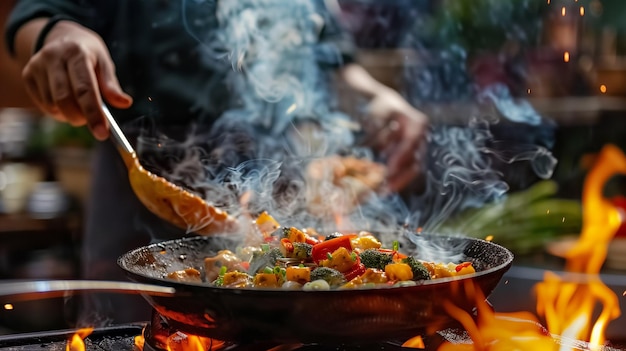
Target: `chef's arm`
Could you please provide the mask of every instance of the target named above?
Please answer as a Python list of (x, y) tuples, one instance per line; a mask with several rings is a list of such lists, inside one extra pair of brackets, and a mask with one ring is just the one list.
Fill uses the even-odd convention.
[(373, 147), (379, 151), (387, 166), (387, 178), (390, 189), (394, 191), (400, 191), (416, 181), (423, 173), (422, 157), (426, 148), (426, 139), (428, 127), (428, 119), (426, 115), (412, 106), (402, 95), (395, 90), (382, 84), (373, 77), (361, 66), (355, 63), (350, 63), (339, 69), (339, 75), (349, 88), (370, 100), (367, 110), (366, 120), (362, 123), (367, 132), (369, 128), (370, 139)]
[(390, 90), (390, 88), (382, 84), (369, 74), (369, 72), (360, 65), (355, 63), (349, 63), (341, 68), (339, 72), (340, 76), (343, 80), (354, 91), (361, 94), (370, 99), (384, 91)]

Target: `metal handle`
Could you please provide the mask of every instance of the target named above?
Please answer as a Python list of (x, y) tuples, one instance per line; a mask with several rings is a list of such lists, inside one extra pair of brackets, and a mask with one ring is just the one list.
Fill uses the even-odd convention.
[(11, 297), (13, 301), (0, 301), (3, 303), (8, 303), (14, 301), (39, 299), (41, 298), (62, 297), (74, 292), (103, 292), (127, 294), (145, 294), (153, 296), (173, 296), (176, 292), (175, 288), (155, 285), (126, 282), (110, 281), (69, 280), (68, 280), (44, 280), (40, 281), (12, 281), (0, 283), (0, 297)]
[(106, 105), (102, 103), (101, 107), (105, 115), (110, 128), (110, 132), (114, 142), (126, 152), (130, 154), (134, 154), (134, 150), (132, 146), (113, 117), (110, 111)]

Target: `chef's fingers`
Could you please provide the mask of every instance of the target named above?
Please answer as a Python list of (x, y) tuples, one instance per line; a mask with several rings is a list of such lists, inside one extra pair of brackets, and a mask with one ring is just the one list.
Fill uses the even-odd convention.
[(48, 78), (45, 67), (35, 64), (28, 63), (24, 68), (22, 74), (23, 78), (26, 83), (26, 87), (31, 97), (44, 112), (49, 112), (52, 108), (52, 98), (49, 89)]
[(101, 108), (101, 101), (100, 92), (93, 67), (87, 56), (83, 54), (72, 55), (67, 64), (68, 71), (73, 93), (81, 112), (86, 119), (89, 128), (96, 139), (103, 140), (107, 138), (109, 133), (104, 114)]
[(96, 74), (101, 92), (104, 99), (113, 106), (117, 108), (127, 108), (131, 106), (133, 101), (131, 97), (123, 91), (115, 72), (114, 64), (108, 54), (101, 54), (98, 58), (98, 63), (96, 69)]
[(23, 79), (25, 83), (26, 91), (34, 105), (42, 112), (53, 117), (57, 120), (63, 122), (68, 122), (64, 115), (60, 113), (58, 108), (50, 103), (52, 99), (50, 94), (48, 81), (46, 78), (46, 73), (44, 72), (40, 74), (35, 74), (39, 69), (31, 67), (25, 67), (23, 74)]
[(416, 177), (423, 169), (423, 163), (425, 160), (426, 144), (426, 132), (424, 126), (418, 123), (411, 123), (400, 127), (394, 135), (394, 142), (390, 142), (383, 151), (386, 157), (386, 161), (388, 174), (388, 181), (392, 190), (398, 191), (408, 184), (412, 181), (411, 176)]
[(82, 114), (75, 98), (74, 97), (69, 77), (69, 73), (64, 62), (56, 59), (55, 61), (51, 62), (48, 71), (48, 82), (54, 107), (54, 114), (57, 119), (61, 119), (57, 116), (61, 115), (64, 120), (74, 126), (80, 126), (85, 125), (86, 121), (85, 117)]
[(366, 126), (365, 134), (367, 135), (367, 139), (365, 140), (364, 145), (376, 151), (377, 157), (381, 160), (385, 160), (388, 158), (388, 154), (393, 144), (397, 143), (399, 136), (398, 123), (391, 118), (382, 121), (378, 118), (372, 116), (370, 119), (374, 121)]
[(392, 191), (397, 191), (401, 190), (420, 172), (421, 168), (420, 160), (417, 160), (414, 156), (415, 150), (414, 152), (415, 146), (411, 143), (404, 143), (389, 155), (386, 163), (387, 165), (387, 180)]

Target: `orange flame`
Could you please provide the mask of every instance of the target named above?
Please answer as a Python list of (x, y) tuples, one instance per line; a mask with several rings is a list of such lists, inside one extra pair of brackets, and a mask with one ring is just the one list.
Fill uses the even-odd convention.
[(402, 346), (402, 347), (409, 348), (421, 349), (425, 349), (425, 345), (422, 337), (420, 336), (416, 336), (406, 341)]
[[(534, 286), (537, 297), (537, 314), (545, 318), (547, 330), (542, 327), (535, 316), (529, 312), (503, 313), (494, 313), (480, 290), (472, 291), (471, 285), (467, 290), (476, 298), (478, 315), (477, 322), (468, 312), (457, 307), (449, 301), (445, 306), (447, 313), (460, 322), (472, 339), (472, 343), (464, 344), (444, 343), (438, 351), (527, 350), (553, 350), (560, 349), (558, 343), (570, 343), (571, 349), (576, 348), (577, 340), (588, 340), (588, 347), (592, 349), (599, 347), (605, 342), (604, 332), (608, 323), (618, 317), (621, 312), (616, 294), (601, 281), (598, 275), (606, 257), (607, 247), (620, 226), (621, 220), (619, 212), (603, 195), (603, 189), (607, 181), (616, 174), (626, 174), (626, 157), (621, 150), (612, 145), (606, 145), (601, 151), (599, 156), (585, 180), (583, 192), (583, 224), (579, 239), (574, 246), (566, 255), (566, 267), (567, 276), (561, 277), (554, 273), (549, 272), (545, 274), (544, 281)], [(598, 303), (603, 307), (596, 321), (592, 320), (594, 309)]]
[(555, 350), (556, 343), (531, 312), (494, 313), (488, 304), (482, 292), (478, 289), (474, 289), (471, 280), (468, 284), (468, 291), (472, 292), (476, 299), (478, 315), (478, 321), (475, 322), (474, 317), (465, 310), (459, 308), (449, 301), (444, 303), (444, 307), (447, 313), (460, 322), (471, 338), (472, 343), (443, 343), (437, 351), (480, 351), (537, 350)]
[(145, 342), (145, 338), (142, 330), (142, 335), (139, 335), (135, 336), (134, 340), (134, 344), (137, 350), (143, 350), (144, 348)]
[[(537, 312), (544, 317), (550, 331), (569, 338), (588, 340), (592, 346), (601, 346), (604, 342), (604, 332), (608, 323), (621, 315), (617, 296), (597, 276), (606, 258), (607, 248), (620, 225), (622, 220), (619, 210), (603, 196), (603, 189), (607, 181), (616, 174), (626, 174), (626, 157), (620, 149), (612, 145), (607, 145), (602, 149), (596, 162), (586, 177), (583, 192), (583, 225), (579, 239), (566, 254), (566, 271), (573, 274), (584, 274), (585, 281), (581, 282), (571, 279), (565, 281), (554, 274), (546, 274), (544, 281), (536, 286), (537, 298)], [(597, 303), (602, 304), (602, 310), (596, 321), (592, 323), (593, 310)]]
[(94, 328), (90, 327), (82, 328), (76, 331), (72, 336), (66, 345), (66, 351), (85, 351), (85, 345), (83, 340), (92, 333)]
[(216, 351), (221, 349), (225, 344), (225, 342), (205, 337), (187, 334), (180, 332), (176, 332), (168, 337), (166, 342), (168, 351)]

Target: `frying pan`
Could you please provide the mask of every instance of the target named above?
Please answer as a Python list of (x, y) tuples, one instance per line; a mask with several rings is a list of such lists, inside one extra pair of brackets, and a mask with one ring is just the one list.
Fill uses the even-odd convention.
[(268, 289), (237, 289), (211, 286), (204, 284), (173, 281), (164, 277), (170, 272), (192, 267), (203, 271), (203, 259), (225, 248), (235, 250), (237, 243), (227, 237), (191, 237), (154, 244), (130, 251), (120, 257), (118, 263), (132, 281), (174, 287), (177, 293), (172, 297), (144, 295), (147, 300), (174, 329), (218, 339), (245, 342), (269, 341), (292, 342), (357, 342), (409, 338), (429, 330), (439, 330), (454, 321), (443, 311), (443, 304), (446, 300), (471, 313), (475, 306), (472, 289), (480, 289), (488, 297), (513, 262), (513, 254), (504, 247), (481, 239), (414, 234), (410, 245), (403, 244), (401, 252), (419, 256), (425, 247), (438, 249), (442, 254), (453, 252), (459, 261), (471, 261), (478, 272), (466, 276), (429, 280), (418, 286), (349, 290), (311, 291)]

